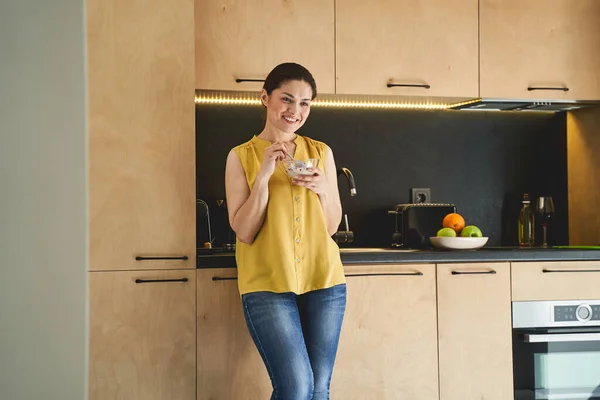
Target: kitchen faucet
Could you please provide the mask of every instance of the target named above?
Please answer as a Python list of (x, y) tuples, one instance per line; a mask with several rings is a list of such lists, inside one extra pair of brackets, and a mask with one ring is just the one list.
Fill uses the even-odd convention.
[[(338, 244), (343, 243), (352, 243), (354, 240), (354, 234), (349, 228), (348, 218), (347, 214), (344, 214), (345, 230), (341, 231), (339, 230), (333, 235), (334, 239)], [(345, 176), (348, 183), (350, 195), (355, 197), (357, 193), (355, 181), (354, 177), (352, 173), (348, 168), (342, 167), (337, 170), (338, 176), (343, 174)]]
[(206, 209), (206, 213), (207, 214), (203, 215), (207, 217), (208, 238), (208, 242), (204, 242), (204, 248), (212, 248), (212, 244), (213, 240), (211, 229), (210, 210), (208, 205), (205, 201), (201, 199), (197, 199), (197, 204), (202, 204)]
[(342, 167), (337, 170), (337, 172), (338, 176), (342, 174), (346, 176), (348, 182), (350, 194), (352, 196), (356, 196), (357, 193), (355, 181), (354, 177), (352, 173), (348, 168)]

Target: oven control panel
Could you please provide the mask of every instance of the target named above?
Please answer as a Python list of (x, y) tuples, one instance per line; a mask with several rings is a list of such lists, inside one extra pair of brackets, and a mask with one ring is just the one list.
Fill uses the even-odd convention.
[(572, 322), (579, 321), (583, 322), (592, 321), (600, 321), (600, 305), (595, 305), (582, 304), (578, 305), (557, 305), (553, 307), (554, 321), (557, 322)]

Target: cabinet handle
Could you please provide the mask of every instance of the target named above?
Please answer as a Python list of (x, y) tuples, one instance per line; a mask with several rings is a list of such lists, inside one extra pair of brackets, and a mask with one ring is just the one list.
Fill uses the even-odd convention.
[(236, 83), (251, 82), (265, 82), (265, 79), (261, 79), (243, 78), (236, 78), (235, 81)]
[(451, 271), (451, 274), (453, 275), (457, 275), (476, 274), (494, 274), (498, 273), (494, 270), (489, 270), (491, 271)]
[(237, 280), (237, 277), (212, 277), (213, 282), (214, 281), (218, 281), (233, 280)]
[(171, 282), (188, 282), (188, 277), (183, 277), (185, 278), (175, 279), (151, 279), (147, 280), (143, 279), (136, 279), (135, 282), (136, 284), (145, 283), (152, 283)]
[(406, 272), (404, 273), (400, 272), (398, 273), (375, 273), (353, 274), (344, 275), (347, 277), (352, 277), (371, 276), (421, 276), (424, 274), (421, 272)]
[(136, 256), (135, 259), (136, 261), (155, 260), (182, 260), (186, 261), (188, 260), (188, 256), (170, 257), (148, 257)]
[(545, 273), (562, 273), (581, 272), (600, 272), (600, 270), (598, 269), (585, 269), (577, 270), (579, 269), (567, 270), (555, 270), (543, 269), (542, 272)]
[(431, 86), (427, 84), (412, 84), (394, 83), (390, 82), (386, 84), (388, 88), (395, 87), (410, 87), (421, 88), (430, 89)]
[(541, 90), (558, 91), (562, 91), (566, 92), (570, 90), (569, 89), (568, 87), (528, 87), (527, 89), (528, 91)]

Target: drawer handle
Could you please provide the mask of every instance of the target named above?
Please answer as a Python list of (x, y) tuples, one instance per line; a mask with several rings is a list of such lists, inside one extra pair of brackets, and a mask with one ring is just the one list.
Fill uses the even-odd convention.
[(424, 274), (421, 272), (416, 271), (418, 272), (410, 272), (388, 273), (374, 273), (354, 274), (350, 274), (344, 276), (348, 277), (352, 277), (371, 276), (421, 276)]
[(570, 90), (569, 89), (568, 87), (528, 87), (527, 90), (530, 91), (540, 90), (555, 91), (562, 91), (566, 92)]
[(527, 343), (544, 343), (567, 342), (579, 342), (600, 341), (600, 333), (575, 333), (571, 334), (528, 334), (524, 335), (523, 341)]
[(498, 273), (494, 270), (489, 270), (491, 271), (451, 271), (451, 274), (453, 275), (457, 275), (476, 274), (494, 274)]
[(186, 261), (188, 260), (188, 256), (170, 257), (148, 257), (136, 256), (135, 259), (137, 261), (156, 260), (182, 260)]
[(214, 281), (218, 281), (233, 280), (237, 280), (237, 277), (212, 277), (213, 282)]
[(545, 273), (561, 273), (580, 272), (600, 272), (600, 269), (583, 269), (563, 270), (555, 270), (543, 269), (542, 272)]
[(430, 85), (426, 84), (414, 84), (394, 83), (390, 82), (386, 84), (388, 88), (395, 87), (412, 87), (419, 88), (430, 89), (431, 87)]
[(188, 277), (183, 277), (185, 278), (175, 279), (147, 279), (149, 280), (141, 279), (136, 279), (135, 282), (136, 284), (147, 283), (154, 283), (173, 282), (188, 282)]
[(243, 78), (236, 78), (235, 81), (236, 83), (251, 82), (265, 82), (265, 79), (261, 79)]

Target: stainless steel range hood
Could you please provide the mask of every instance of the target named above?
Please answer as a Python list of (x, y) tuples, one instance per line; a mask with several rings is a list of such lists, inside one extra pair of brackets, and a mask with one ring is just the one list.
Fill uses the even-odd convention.
[(600, 101), (557, 100), (523, 99), (508, 99), (486, 98), (481, 98), (455, 104), (448, 107), (450, 109), (476, 111), (480, 110), (485, 111), (503, 111), (558, 112), (574, 110), (582, 108), (600, 106)]

